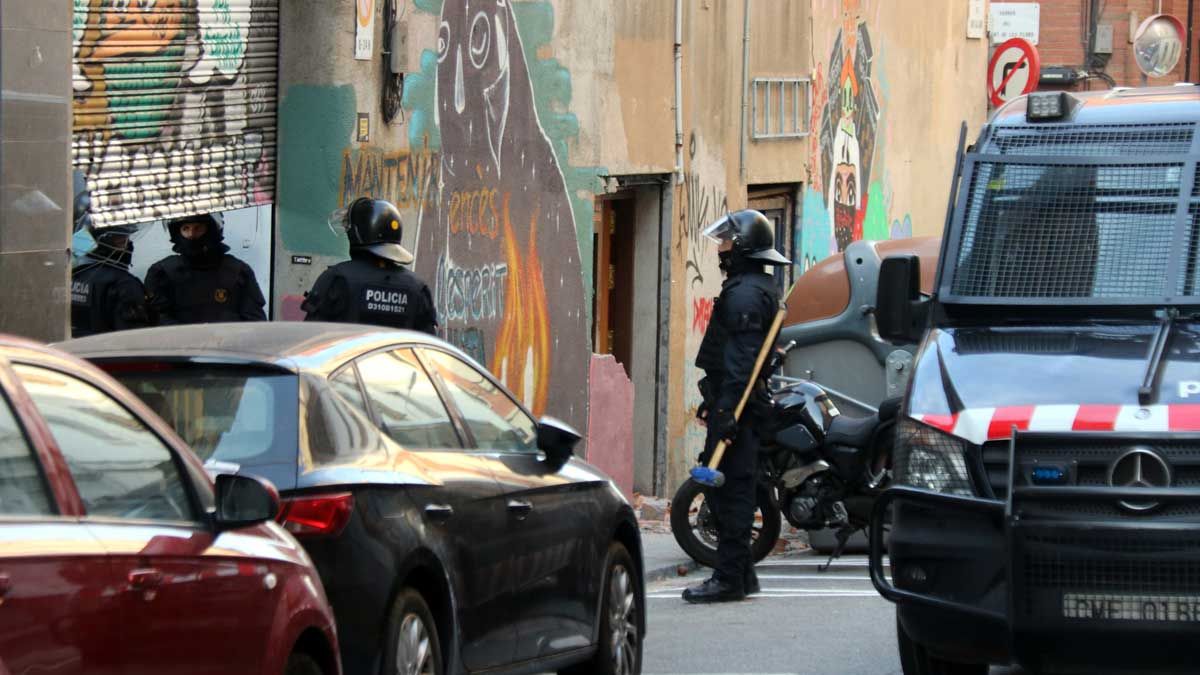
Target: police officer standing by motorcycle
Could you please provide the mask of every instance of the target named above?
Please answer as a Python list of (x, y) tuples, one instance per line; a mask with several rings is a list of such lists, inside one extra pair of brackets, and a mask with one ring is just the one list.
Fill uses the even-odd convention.
[(102, 229), (95, 227), (89, 222), (86, 226), (96, 246), (72, 269), (71, 300), (72, 337), (79, 337), (148, 326), (150, 322), (145, 305), (145, 293), (142, 282), (129, 271), (134, 247), (132, 239), (137, 228), (130, 226), (116, 226)]
[(423, 281), (405, 267), (413, 262), (414, 256), (400, 244), (403, 232), (400, 213), (393, 203), (361, 197), (352, 203), (340, 220), (339, 225), (346, 230), (350, 243), (350, 260), (331, 266), (320, 275), (302, 305), (307, 320), (371, 324), (403, 329), (410, 329), (436, 334), (437, 316), (430, 289)]
[(719, 467), (726, 479), (722, 487), (707, 489), (705, 497), (718, 525), (717, 563), (711, 579), (683, 591), (683, 600), (694, 603), (738, 601), (760, 590), (750, 547), (756, 501), (756, 477), (759, 440), (755, 429), (757, 410), (767, 397), (764, 374), (760, 373), (755, 392), (745, 407), (739, 421), (733, 414), (750, 380), (759, 351), (766, 340), (779, 304), (779, 294), (773, 276), (764, 271), (764, 265), (787, 265), (792, 263), (774, 249), (774, 226), (763, 214), (752, 209), (733, 212), (709, 226), (703, 234), (719, 244), (720, 268), (726, 277), (694, 365), (706, 372), (700, 386), (705, 399), (697, 415), (707, 427), (706, 445), (700, 461), (705, 462), (722, 439), (730, 443)]
[(244, 262), (229, 254), (229, 247), (224, 243), (222, 222), (211, 214), (180, 217), (169, 221), (167, 227), (175, 254), (155, 263), (147, 272), (146, 285), (149, 305), (162, 325), (266, 320), (264, 297), (252, 269)]

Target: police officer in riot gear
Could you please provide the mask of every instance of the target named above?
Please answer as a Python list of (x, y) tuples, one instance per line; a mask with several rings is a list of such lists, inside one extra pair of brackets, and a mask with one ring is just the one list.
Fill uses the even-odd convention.
[(145, 307), (145, 294), (142, 282), (129, 271), (134, 246), (132, 238), (137, 228), (130, 226), (120, 226), (98, 229), (89, 223), (85, 224), (96, 246), (72, 269), (71, 300), (72, 337), (79, 337), (151, 325)]
[(726, 276), (694, 365), (706, 372), (700, 386), (705, 399), (697, 415), (708, 429), (702, 461), (706, 461), (721, 439), (730, 443), (719, 467), (726, 479), (723, 487), (707, 489), (706, 498), (719, 527), (717, 563), (711, 579), (683, 591), (684, 600), (695, 603), (735, 601), (758, 591), (758, 581), (753, 569), (751, 537), (756, 502), (756, 479), (759, 442), (755, 429), (758, 412), (766, 401), (765, 373), (761, 373), (740, 420), (734, 419), (734, 411), (749, 382), (759, 352), (768, 334), (779, 304), (779, 294), (773, 276), (764, 271), (764, 265), (787, 265), (791, 262), (774, 249), (774, 229), (770, 221), (757, 210), (744, 210), (729, 214), (706, 229), (704, 234), (719, 244), (720, 268)]
[(404, 329), (413, 329), (436, 335), (437, 317), (430, 289), (423, 281), (403, 266), (413, 263), (413, 255), (400, 244), (403, 230), (399, 210), (388, 201), (361, 198), (350, 204), (341, 221), (350, 241), (350, 260), (332, 266), (323, 272), (309, 292), (302, 306), (308, 320), (372, 324)]
[(151, 310), (157, 314), (162, 325), (266, 320), (264, 297), (252, 269), (244, 262), (228, 254), (229, 248), (223, 241), (222, 221), (210, 214), (178, 217), (169, 221), (167, 227), (175, 254), (155, 263), (147, 272), (146, 289)]

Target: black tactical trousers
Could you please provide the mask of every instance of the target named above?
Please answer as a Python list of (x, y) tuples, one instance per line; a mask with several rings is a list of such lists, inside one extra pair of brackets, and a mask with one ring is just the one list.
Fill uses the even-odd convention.
[[(725, 484), (719, 488), (708, 488), (706, 498), (717, 521), (719, 538), (715, 575), (719, 580), (742, 587), (751, 575), (754, 562), (751, 551), (751, 537), (756, 509), (758, 438), (750, 424), (741, 424), (735, 441), (726, 451), (718, 468), (725, 475)], [(710, 435), (709, 445), (715, 449), (715, 443)]]

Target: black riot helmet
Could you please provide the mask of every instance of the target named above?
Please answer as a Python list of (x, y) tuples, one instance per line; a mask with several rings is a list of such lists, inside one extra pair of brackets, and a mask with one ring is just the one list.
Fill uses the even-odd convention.
[(112, 226), (101, 228), (95, 226), (89, 221), (86, 226), (88, 233), (96, 244), (88, 254), (94, 260), (126, 267), (130, 264), (132, 254), (134, 250), (134, 241), (142, 231), (142, 227), (132, 224)]
[(395, 205), (388, 201), (365, 198), (361, 198), (354, 201), (346, 210), (342, 224), (350, 241), (351, 250), (362, 249), (388, 261), (403, 265), (411, 264), (414, 260), (414, 255), (401, 245), (403, 231), (401, 215)]
[(179, 217), (167, 221), (166, 226), (172, 242), (177, 244), (182, 238), (181, 229), (185, 224), (198, 223), (206, 225), (207, 229), (204, 238), (219, 241), (223, 239), (223, 220), (212, 214), (198, 214)]
[(743, 259), (756, 261), (770, 265), (788, 265), (792, 262), (774, 249), (774, 228), (770, 220), (758, 210), (746, 209), (728, 214), (707, 227), (702, 234), (718, 243), (730, 240), (733, 244), (733, 253)]

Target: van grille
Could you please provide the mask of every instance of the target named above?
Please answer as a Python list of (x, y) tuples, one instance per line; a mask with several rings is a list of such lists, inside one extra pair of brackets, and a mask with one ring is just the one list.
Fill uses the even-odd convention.
[(1171, 125), (1078, 125), (1064, 126), (1028, 125), (996, 127), (990, 140), (988, 152), (1007, 155), (1041, 156), (1090, 156), (1105, 157), (1139, 155), (1160, 156), (1166, 154), (1186, 154), (1190, 152), (1194, 131), (1193, 124)]

